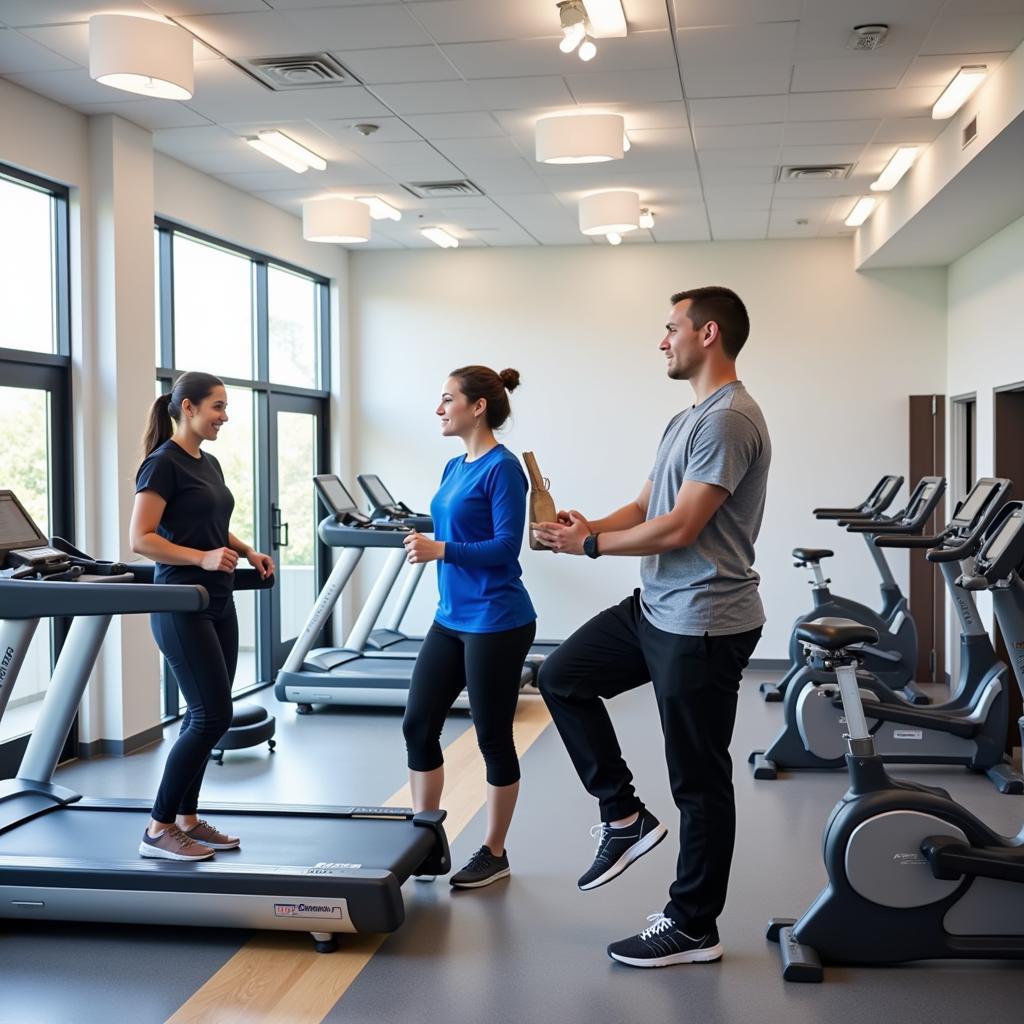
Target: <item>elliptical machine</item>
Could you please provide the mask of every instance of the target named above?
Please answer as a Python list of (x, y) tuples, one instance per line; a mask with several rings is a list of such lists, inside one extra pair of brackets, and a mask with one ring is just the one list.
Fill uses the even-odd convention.
[[(930, 547), (929, 558), (940, 565), (961, 625), (959, 677), (948, 702), (928, 708), (917, 708), (867, 671), (857, 671), (857, 682), (876, 750), (885, 763), (962, 765), (974, 771), (985, 771), (1001, 793), (1024, 794), (1024, 779), (1014, 772), (1004, 753), (1011, 683), (1006, 665), (998, 659), (971, 594), (955, 585), (960, 565), (979, 549), (986, 526), (990, 525), (1012, 484), (1004, 478), (980, 478), (940, 534), (919, 537), (902, 533), (876, 536), (875, 544), (885, 547)], [(833, 673), (806, 665), (790, 682), (784, 701), (784, 724), (769, 748), (749, 755), (756, 779), (777, 779), (779, 770), (835, 770), (845, 768), (845, 720)], [(828, 617), (818, 621), (843, 621)]]
[[(862, 533), (881, 577), (882, 608), (879, 613), (859, 602), (832, 593), (821, 569), (821, 560), (834, 554), (832, 550), (800, 547), (792, 551), (796, 566), (811, 568), (814, 607), (796, 619), (790, 641), (790, 666), (780, 683), (762, 683), (760, 689), (766, 702), (782, 701), (791, 682), (805, 666), (805, 656), (795, 633), (802, 623), (823, 617), (847, 618), (871, 626), (879, 635), (879, 644), (866, 654), (865, 663), (869, 671), (890, 688), (904, 690), (911, 703), (922, 705), (930, 703), (928, 696), (913, 683), (918, 651), (917, 630), (907, 602), (882, 552), (874, 543), (875, 535), (897, 531), (909, 535), (920, 534), (943, 497), (947, 483), (943, 477), (923, 477), (912, 492), (904, 509), (888, 517), (870, 508), (870, 498), (855, 509), (815, 509), (817, 519), (836, 519), (851, 532)], [(880, 501), (885, 501), (898, 490), (900, 477), (886, 477), (877, 485), (873, 495), (881, 489)]]
[[(1024, 959), (1024, 831), (1009, 838), (996, 833), (940, 789), (889, 778), (866, 726), (855, 670), (862, 655), (858, 645), (875, 642), (872, 629), (849, 621), (845, 624), (809, 623), (799, 627), (802, 642), (808, 645), (811, 659), (836, 673), (849, 728), (847, 763), (851, 787), (832, 812), (824, 830), (824, 856), (829, 882), (800, 920), (772, 919), (767, 938), (779, 943), (785, 981), (821, 982), (823, 963), (886, 964), (928, 959)], [(975, 562), (956, 582), (967, 591), (991, 590), (997, 620), (1012, 652), (1017, 684), (1024, 689), (1024, 502), (1008, 503), (988, 530)], [(1024, 718), (1018, 724), (1024, 737)]]

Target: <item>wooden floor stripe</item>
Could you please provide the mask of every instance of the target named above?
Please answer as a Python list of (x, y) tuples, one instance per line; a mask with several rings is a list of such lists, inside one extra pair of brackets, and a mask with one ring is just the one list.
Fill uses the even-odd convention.
[[(310, 936), (304, 932), (260, 932), (248, 942), (167, 1020), (172, 1024), (320, 1024), (388, 936), (341, 936), (339, 951), (324, 956), (313, 952)], [(445, 749), (446, 783), (444, 805), (449, 814), (444, 825), (452, 842), (485, 804), (486, 788), (483, 762), (476, 745), (475, 731), (470, 727)], [(516, 749), (522, 756), (550, 723), (548, 712), (539, 697), (520, 701), (515, 722)], [(409, 806), (412, 799), (407, 785), (384, 803), (393, 806)]]

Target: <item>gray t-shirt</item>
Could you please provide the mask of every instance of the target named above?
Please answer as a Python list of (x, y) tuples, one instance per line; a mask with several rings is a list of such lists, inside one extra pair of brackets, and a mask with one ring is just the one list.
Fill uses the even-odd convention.
[(725, 635), (745, 632), (764, 624), (765, 617), (758, 591), (759, 575), (753, 570), (754, 546), (762, 520), (771, 455), (770, 439), (761, 410), (739, 380), (722, 386), (698, 405), (686, 409), (671, 420), (662, 439), (651, 475), (652, 487), (647, 519), (670, 513), (684, 481), (690, 480), (722, 487), (730, 493), (692, 545), (642, 559), (642, 608), (649, 621), (663, 631), (683, 635)]

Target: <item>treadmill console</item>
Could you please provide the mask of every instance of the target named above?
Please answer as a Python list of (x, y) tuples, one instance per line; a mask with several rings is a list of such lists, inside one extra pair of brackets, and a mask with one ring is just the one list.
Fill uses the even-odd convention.
[[(425, 513), (416, 513), (408, 505), (394, 498), (377, 475), (360, 475), (356, 478), (371, 505), (371, 519), (376, 523), (387, 522), (406, 523), (413, 520), (429, 520), (429, 515)], [(429, 529), (424, 522), (416, 526), (425, 530)]]
[(972, 531), (978, 527), (991, 509), (994, 499), (1003, 493), (1007, 482), (996, 478), (981, 478), (975, 484), (953, 516), (950, 526), (954, 529)]
[(321, 474), (313, 477), (315, 488), (327, 511), (339, 522), (354, 525), (369, 525), (370, 520), (359, 511), (356, 504), (338, 476), (333, 474)]
[(1005, 506), (990, 534), (975, 559), (973, 574), (985, 577), (990, 587), (1008, 579), (1024, 562), (1024, 503), (1014, 502)]
[(39, 574), (44, 576), (66, 571), (71, 564), (67, 554), (49, 545), (46, 537), (39, 529), (27, 511), (12, 491), (3, 489), (0, 493), (0, 569), (13, 570), (15, 575)]

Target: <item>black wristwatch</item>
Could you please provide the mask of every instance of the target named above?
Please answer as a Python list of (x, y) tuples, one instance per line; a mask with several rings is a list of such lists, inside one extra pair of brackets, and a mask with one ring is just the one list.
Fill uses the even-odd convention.
[(597, 559), (600, 555), (598, 548), (598, 533), (590, 533), (583, 543), (583, 552), (588, 558)]

